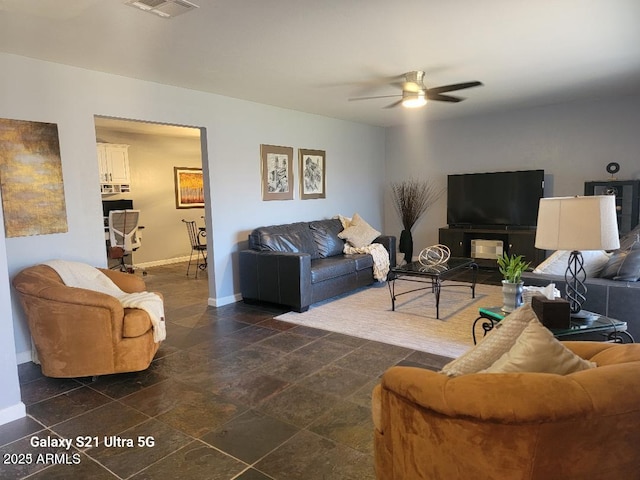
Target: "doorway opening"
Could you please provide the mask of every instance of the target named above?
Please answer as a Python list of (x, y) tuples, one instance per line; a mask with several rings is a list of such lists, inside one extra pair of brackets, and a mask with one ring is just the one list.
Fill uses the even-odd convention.
[[(141, 244), (132, 254), (132, 265), (137, 269), (181, 263), (189, 260), (192, 249), (187, 228), (182, 220), (195, 221), (198, 227), (207, 233), (201, 240), (212, 242), (213, 236), (210, 219), (208, 172), (203, 145), (207, 133), (204, 128), (100, 116), (96, 114), (94, 118), (100, 170), (100, 184), (106, 239), (108, 235), (107, 219), (109, 208), (124, 204), (130, 205), (132, 209), (140, 211), (139, 217)], [(180, 188), (179, 172), (192, 172), (191, 180), (201, 178), (200, 191), (186, 200)], [(213, 269), (198, 272), (198, 281), (213, 283)], [(193, 261), (189, 276), (194, 277)]]

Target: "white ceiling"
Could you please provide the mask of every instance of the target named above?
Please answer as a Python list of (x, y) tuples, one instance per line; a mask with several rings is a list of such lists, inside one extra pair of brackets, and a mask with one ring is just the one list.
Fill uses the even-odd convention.
[[(201, 7), (169, 20), (126, 6), (124, 0), (0, 0), (0, 51), (268, 104), (315, 114), (384, 126), (455, 116), (593, 98), (615, 98), (640, 92), (640, 0), (438, 0), (191, 0)], [(419, 69), (425, 70), (427, 87), (480, 79), (485, 86), (457, 92), (468, 99), (461, 103), (431, 102), (421, 110), (383, 109), (395, 99), (348, 102), (350, 96), (399, 94), (399, 90), (386, 84), (389, 77)]]

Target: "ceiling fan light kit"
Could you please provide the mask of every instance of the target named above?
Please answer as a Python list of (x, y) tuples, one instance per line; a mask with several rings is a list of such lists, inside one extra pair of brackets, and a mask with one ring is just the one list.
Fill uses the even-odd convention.
[(402, 106), (408, 108), (418, 108), (424, 106), (427, 102), (424, 90), (416, 93), (404, 91), (402, 95), (403, 97), (402, 102)]
[(397, 95), (387, 95), (368, 97), (362, 97), (350, 98), (349, 101), (375, 99), (379, 98), (402, 97), (401, 99), (383, 108), (392, 108), (401, 105), (407, 108), (418, 108), (426, 105), (427, 100), (443, 101), (453, 103), (461, 102), (464, 98), (451, 95), (445, 95), (444, 93), (484, 85), (478, 81), (473, 81), (431, 88), (427, 88), (424, 82), (425, 71), (412, 71), (404, 74), (404, 82), (400, 84), (395, 83), (391, 85), (402, 87), (402, 93)]

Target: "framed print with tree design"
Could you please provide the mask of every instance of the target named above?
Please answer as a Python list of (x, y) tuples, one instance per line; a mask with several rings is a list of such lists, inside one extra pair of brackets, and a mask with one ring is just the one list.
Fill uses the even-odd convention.
[(176, 205), (176, 209), (197, 208), (204, 208), (204, 203), (203, 173), (201, 168), (179, 167), (174, 167), (174, 173)]
[(326, 194), (326, 158), (325, 151), (304, 149), (299, 149), (300, 195), (302, 199), (314, 199), (325, 198)]
[(294, 187), (293, 176), (293, 147), (286, 147), (261, 144), (261, 154), (262, 186), (262, 197), (263, 201), (274, 200), (289, 200), (293, 199), (293, 191)]

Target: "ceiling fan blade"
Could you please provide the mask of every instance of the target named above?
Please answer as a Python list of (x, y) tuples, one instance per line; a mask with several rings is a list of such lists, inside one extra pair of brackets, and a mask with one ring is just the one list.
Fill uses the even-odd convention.
[(431, 88), (427, 88), (427, 93), (433, 93), (438, 94), (453, 91), (484, 85), (478, 81), (472, 81), (468, 82), (443, 86)]
[(426, 95), (427, 99), (437, 101), (442, 101), (454, 103), (460, 102), (464, 100), (464, 98), (452, 96), (450, 95), (446, 95), (435, 93), (430, 92), (428, 89)]
[(383, 108), (387, 109), (396, 107), (402, 103), (402, 99), (388, 105), (384, 107)]
[(359, 97), (349, 98), (348, 101), (352, 101), (367, 100), (382, 98), (387, 98), (398, 97), (402, 95), (396, 94), (394, 95), (372, 96), (364, 97)]

